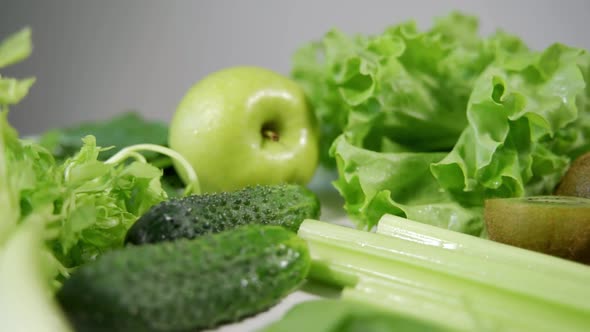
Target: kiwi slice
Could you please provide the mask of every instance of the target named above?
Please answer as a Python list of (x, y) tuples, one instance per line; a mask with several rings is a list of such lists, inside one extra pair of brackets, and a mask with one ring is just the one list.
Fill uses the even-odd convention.
[(555, 195), (568, 196), (573, 196), (590, 198), (590, 151), (576, 158), (560, 182), (555, 191)]
[(484, 216), (488, 235), (491, 240), (583, 263), (590, 264), (590, 199), (570, 196), (533, 196), (533, 197), (489, 199), (485, 201)]

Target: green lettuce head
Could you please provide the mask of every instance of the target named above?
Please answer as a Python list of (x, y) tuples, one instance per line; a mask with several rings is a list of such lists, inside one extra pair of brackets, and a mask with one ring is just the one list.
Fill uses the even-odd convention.
[(588, 111), (590, 59), (587, 51), (555, 44), (542, 51), (532, 51), (518, 38), (501, 31), (484, 38), (479, 35), (477, 19), (458, 13), (436, 20), (430, 31), (419, 31), (413, 21), (389, 27), (380, 35), (349, 37), (334, 29), (321, 40), (302, 47), (295, 55), (293, 75), (306, 90), (323, 126), (324, 166), (337, 166), (338, 179), (333, 183), (345, 199), (345, 209), (360, 228), (373, 228), (383, 214), (390, 213), (477, 236), (483, 233), (482, 211), (484, 200), (490, 197), (508, 197), (551, 193), (574, 157), (590, 149)]

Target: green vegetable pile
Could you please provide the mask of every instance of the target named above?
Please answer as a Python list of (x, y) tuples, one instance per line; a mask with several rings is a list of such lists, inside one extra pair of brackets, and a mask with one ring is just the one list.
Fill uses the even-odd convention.
[[(590, 290), (585, 286), (590, 277), (590, 268), (586, 265), (421, 223), (392, 215), (383, 215), (374, 233), (310, 219), (304, 220), (297, 234), (307, 241), (313, 258), (309, 279), (343, 287), (339, 297), (343, 301), (354, 301), (361, 312), (368, 306), (375, 306), (388, 313), (436, 325), (451, 331), (586, 331), (590, 325), (590, 305), (586, 299), (590, 296)], [(392, 325), (382, 327), (386, 331), (394, 331)]]
[[(9, 106), (19, 103), (27, 94), (36, 78), (18, 79), (0, 76), (0, 329), (9, 331), (80, 331), (109, 330), (186, 331), (213, 328), (269, 309), (306, 281), (336, 288), (340, 299), (323, 299), (298, 305), (280, 320), (261, 329), (264, 331), (585, 331), (590, 323), (589, 291), (590, 270), (588, 266), (469, 235), (487, 236), (483, 221), (484, 202), (492, 199), (552, 194), (573, 159), (590, 150), (590, 54), (587, 51), (555, 43), (543, 51), (532, 50), (520, 38), (501, 31), (485, 37), (479, 35), (477, 18), (454, 12), (423, 32), (412, 21), (389, 27), (380, 34), (347, 36), (335, 28), (321, 39), (305, 45), (294, 55), (293, 77), (302, 86), (314, 107), (321, 130), (321, 163), (339, 174), (334, 184), (345, 200), (345, 208), (360, 230), (320, 221), (320, 202), (316, 195), (302, 184), (253, 185), (230, 192), (203, 193), (194, 169), (181, 153), (167, 147), (168, 125), (144, 119), (133, 110), (108, 120), (51, 130), (34, 139), (21, 138), (8, 121)], [(0, 43), (0, 69), (27, 59), (31, 52), (31, 31), (27, 27)], [(551, 222), (535, 228), (554, 237), (558, 229)], [(585, 216), (576, 219), (582, 234), (588, 229)], [(582, 205), (580, 217), (589, 206), (587, 198), (574, 200)], [(562, 224), (565, 233), (579, 235)]]
[[(60, 161), (52, 152), (38, 143), (21, 139), (8, 122), (8, 106), (18, 103), (27, 93), (33, 82), (33, 78), (22, 80), (1, 78), (0, 91), (0, 189), (0, 209), (3, 213), (3, 219), (0, 225), (0, 243), (4, 242), (22, 225), (33, 221), (42, 223), (43, 237), (47, 244), (49, 258), (55, 268), (53, 277), (57, 281), (68, 275), (69, 270), (93, 259), (105, 251), (122, 246), (126, 232), (133, 222), (153, 205), (167, 198), (167, 194), (162, 188), (160, 181), (162, 170), (148, 163), (134, 161), (129, 163), (102, 161), (98, 156), (107, 149), (97, 146), (95, 136), (89, 135), (79, 140), (80, 147), (76, 153)], [(8, 65), (24, 59), (31, 53), (30, 30), (24, 29), (0, 44), (0, 65)]]
[[(172, 331), (210, 328), (267, 310), (305, 281), (311, 262), (306, 242), (295, 234), (304, 218), (319, 218), (320, 204), (314, 193), (299, 185), (256, 186), (230, 193), (200, 194), (199, 182), (192, 168), (181, 155), (165, 146), (168, 130), (165, 124), (147, 121), (132, 111), (103, 122), (90, 122), (46, 132), (38, 139), (22, 139), (8, 121), (9, 107), (25, 97), (35, 79), (23, 80), (0, 78), (0, 209), (4, 213), (0, 225), (0, 310), (3, 331), (88, 331), (109, 329), (113, 330)], [(7, 65), (25, 59), (31, 52), (31, 32), (27, 27), (0, 44), (0, 64)], [(153, 234), (153, 243), (126, 243), (130, 228), (141, 218), (148, 223), (138, 223), (139, 231)], [(184, 193), (180, 191), (186, 184), (171, 181), (177, 174), (170, 171), (173, 159), (185, 170), (188, 179)], [(96, 141), (114, 146), (100, 147)], [(170, 196), (187, 196), (175, 200)]]
[(541, 51), (531, 50), (517, 37), (501, 31), (485, 37), (479, 35), (477, 18), (459, 13), (437, 19), (429, 30), (422, 31), (411, 21), (389, 27), (380, 34), (348, 36), (336, 29), (329, 31), (322, 39), (305, 45), (295, 53), (292, 75), (304, 88), (317, 112), (322, 130), (323, 164), (337, 168), (338, 178), (335, 185), (345, 199), (347, 211), (360, 227), (371, 229), (383, 214), (390, 213), (441, 227), (474, 235), (485, 235), (482, 213), (484, 199), (495, 197), (518, 197), (551, 193), (573, 158), (590, 148), (590, 55), (587, 51), (556, 43)]
[[(105, 161), (114, 156), (126, 147), (136, 146), (147, 144), (166, 147), (169, 130), (166, 123), (145, 120), (137, 111), (129, 110), (106, 120), (83, 122), (73, 126), (62, 128), (56, 128), (48, 130), (39, 137), (39, 144), (49, 150), (57, 162), (62, 162), (78, 153), (83, 145), (82, 137), (93, 135), (101, 145), (109, 148), (103, 148), (97, 158), (98, 160)], [(172, 165), (172, 159), (166, 155), (149, 150), (140, 152), (146, 162), (163, 170), (161, 183), (168, 196), (181, 196), (184, 185)]]

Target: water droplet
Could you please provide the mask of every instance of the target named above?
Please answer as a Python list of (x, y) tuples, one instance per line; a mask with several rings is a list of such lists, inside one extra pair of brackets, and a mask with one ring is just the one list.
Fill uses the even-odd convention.
[(278, 270), (276, 267), (273, 266), (271, 267), (267, 270), (268, 275), (273, 276), (277, 274)]

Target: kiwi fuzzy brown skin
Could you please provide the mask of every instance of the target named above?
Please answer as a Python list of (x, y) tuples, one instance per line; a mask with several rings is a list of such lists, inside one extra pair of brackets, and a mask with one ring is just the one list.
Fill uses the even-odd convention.
[(555, 195), (566, 196), (573, 196), (590, 198), (590, 152), (588, 152), (575, 159), (557, 187), (555, 191)]
[(537, 196), (533, 197), (488, 199), (485, 203), (484, 216), (488, 234), (491, 240), (547, 254), (590, 265), (590, 199), (566, 196)]

